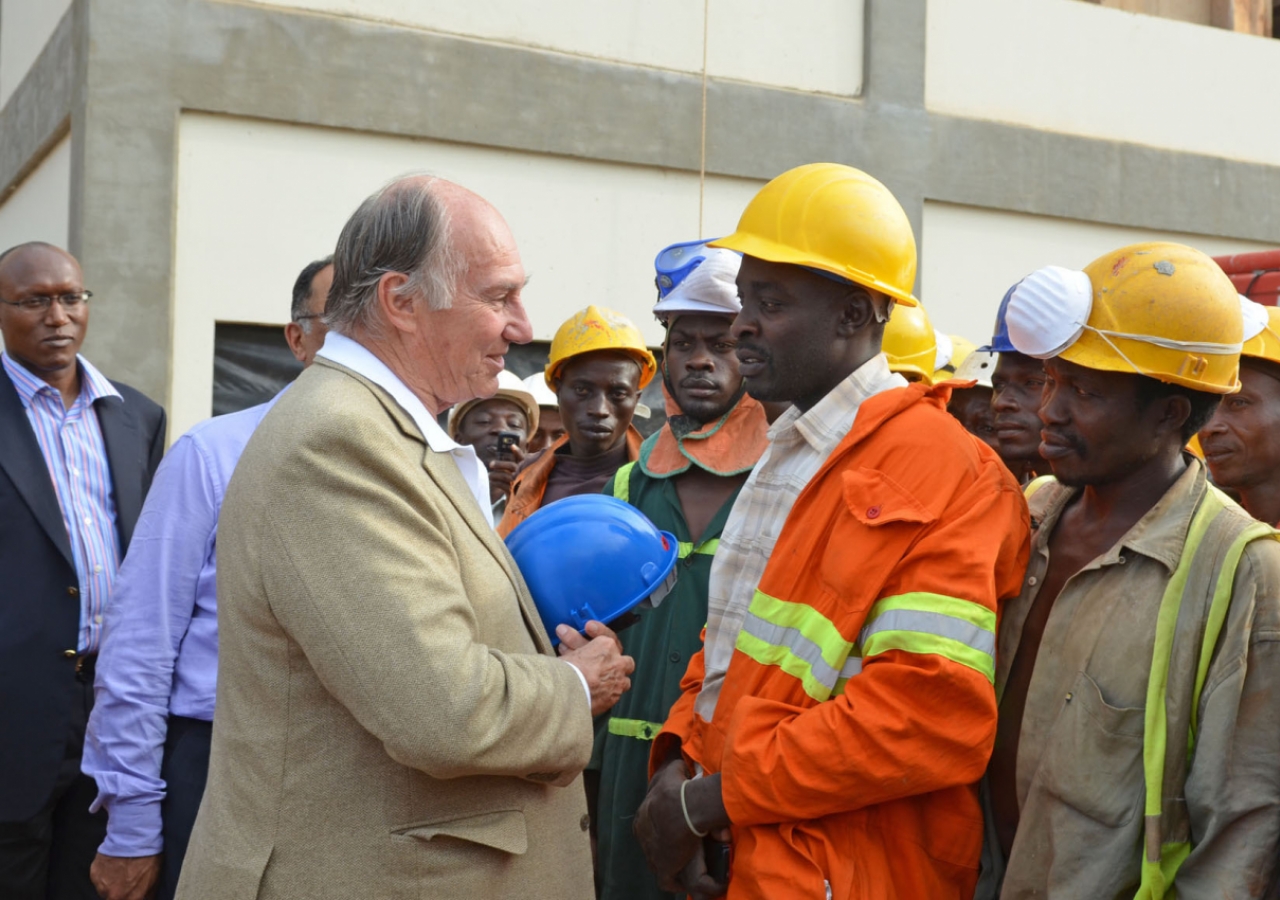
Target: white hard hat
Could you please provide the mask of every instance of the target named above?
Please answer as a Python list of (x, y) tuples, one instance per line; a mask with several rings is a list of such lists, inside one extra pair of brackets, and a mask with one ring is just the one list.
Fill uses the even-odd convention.
[(943, 369), (950, 365), (954, 351), (954, 347), (950, 337), (944, 333), (935, 328), (934, 330), (936, 347), (935, 354), (935, 371)]
[[(522, 408), (528, 420), (528, 434), (536, 431), (539, 419), (539, 403), (524, 381), (514, 374), (505, 369), (498, 374), (498, 391), (491, 397), (474, 399), (455, 405), (450, 411), (447, 422), (447, 430), (450, 437), (456, 440), (462, 419), (474, 407), (489, 400), (496, 399), (506, 399), (514, 402)], [(536, 377), (541, 378), (540, 372)]]
[(738, 254), (727, 249), (708, 248), (703, 251), (705, 258), (654, 306), (654, 315), (665, 324), (676, 313), (706, 313), (736, 316), (741, 310), (741, 302), (738, 296), (736, 280), (742, 257)]
[(977, 380), (978, 386), (992, 388), (992, 378), (999, 354), (984, 350), (974, 350), (964, 359), (951, 377), (957, 380)]
[(537, 405), (543, 407), (558, 408), (558, 399), (546, 384), (544, 373), (539, 371), (525, 378), (522, 383), (524, 388), (532, 395)]

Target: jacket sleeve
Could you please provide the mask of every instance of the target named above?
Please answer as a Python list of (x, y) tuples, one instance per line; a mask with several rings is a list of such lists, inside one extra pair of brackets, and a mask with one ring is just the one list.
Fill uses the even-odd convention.
[(253, 513), (267, 516), (259, 567), (273, 615), (301, 650), (325, 687), (397, 761), (440, 779), (477, 775), (515, 776), (543, 783), (567, 784), (586, 766), (592, 750), (592, 718), (577, 673), (563, 661), (533, 652), (507, 652), (485, 643), (505, 631), (509, 648), (525, 625), (510, 574), (484, 546), (444, 491), (422, 471), (421, 446), (377, 429), (333, 429), (303, 445), (277, 467)]
[(1280, 542), (1266, 539), (1253, 542), (1245, 551), (1236, 574), (1230, 610), (1217, 655), (1209, 670), (1201, 698), (1197, 743), (1185, 793), (1194, 847), (1176, 877), (1179, 900), (1206, 900), (1223, 897), (1263, 897), (1274, 876), (1280, 842), (1280, 711), (1275, 692), (1280, 680)]
[[(891, 516), (878, 510), (865, 522), (849, 514), (833, 528), (830, 544), (845, 543), (822, 558), (823, 580), (837, 596), (824, 602), (824, 608), (839, 608), (840, 579), (875, 578), (882, 585), (856, 639), (863, 665), (831, 699), (805, 707), (757, 697), (742, 697), (730, 717), (721, 769), (724, 804), (736, 826), (812, 819), (979, 781), (989, 758), (995, 736), (994, 635), (998, 600), (1016, 594), (1028, 559), (1029, 519), (1021, 494), (1003, 469), (996, 473), (989, 465), (952, 494), (944, 507), (921, 526), (900, 558), (878, 561), (857, 553), (858, 528), (911, 526), (880, 523)], [(846, 500), (855, 508), (846, 480)]]

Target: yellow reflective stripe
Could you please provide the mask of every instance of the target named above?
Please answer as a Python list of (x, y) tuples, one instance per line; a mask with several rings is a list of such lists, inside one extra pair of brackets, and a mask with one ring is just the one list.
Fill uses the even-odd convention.
[(630, 476), (633, 468), (637, 464), (633, 461), (627, 463), (618, 469), (614, 477), (612, 496), (624, 502), (629, 502)]
[(815, 700), (821, 702), (829, 698), (832, 693), (832, 687), (815, 677), (812, 664), (794, 653), (786, 646), (772, 644), (753, 635), (745, 627), (740, 631), (735, 645), (737, 650), (743, 653), (761, 665), (778, 667), (800, 681), (806, 693)]
[(683, 559), (693, 554), (713, 556), (717, 552), (719, 544), (719, 539), (711, 539), (695, 545), (691, 542), (679, 542), (678, 547), (678, 558)]
[(773, 625), (796, 631), (821, 652), (821, 657), (832, 669), (838, 669), (844, 662), (853, 646), (852, 642), (846, 640), (833, 623), (814, 608), (806, 604), (783, 601), (756, 590), (749, 608), (749, 613)]
[(653, 740), (662, 728), (662, 723), (613, 717), (608, 720), (608, 730), (610, 734), (634, 738), (641, 740)]
[(913, 592), (882, 599), (874, 605), (859, 636), (860, 655), (863, 659), (889, 650), (938, 655), (975, 670), (994, 683), (996, 613), (979, 603), (929, 592)]
[(926, 592), (911, 592), (881, 599), (874, 604), (868, 614), (866, 625), (870, 625), (884, 613), (902, 609), (936, 613), (968, 622), (986, 631), (994, 633), (996, 626), (996, 613), (979, 603), (950, 596)]
[(777, 666), (801, 681), (807, 694), (821, 702), (830, 697), (841, 677), (853, 647), (825, 616), (805, 604), (785, 602), (756, 590), (736, 643), (736, 648), (760, 664)]

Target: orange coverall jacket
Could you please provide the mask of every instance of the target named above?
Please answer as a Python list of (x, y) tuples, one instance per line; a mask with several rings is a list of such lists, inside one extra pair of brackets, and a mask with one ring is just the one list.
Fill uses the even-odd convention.
[[(793, 897), (840, 898), (923, 900), (972, 897), (984, 830), (976, 789), (993, 747), (997, 715), (994, 687), (994, 637), (999, 601), (1018, 594), (1029, 553), (1029, 516), (1019, 486), (995, 454), (944, 411), (951, 387), (914, 385), (881, 393), (862, 404), (851, 431), (800, 494), (785, 522), (740, 634), (710, 723), (693, 712), (704, 674), (704, 653), (693, 656), (677, 702), (655, 743), (650, 767), (657, 768), (679, 746), (687, 762), (722, 775), (723, 799), (732, 823), (731, 899)], [(806, 668), (804, 640), (819, 647), (828, 668)], [(760, 639), (759, 622), (776, 625), (776, 647)], [(818, 683), (823, 672), (834, 687)]]

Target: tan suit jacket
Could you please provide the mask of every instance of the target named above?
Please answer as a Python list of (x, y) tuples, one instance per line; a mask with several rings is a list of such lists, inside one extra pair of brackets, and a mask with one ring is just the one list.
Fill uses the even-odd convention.
[(226, 493), (218, 534), (219, 678), (209, 781), (181, 875), (180, 900), (267, 898), (591, 898), (593, 893), (585, 803), (579, 775), (591, 756), (593, 722), (581, 683), (571, 667), (555, 659), (526, 587), (503, 543), (489, 526), (451, 457), (430, 450), (415, 423), (382, 389), (349, 370), (321, 359), (276, 403), (249, 443)]

